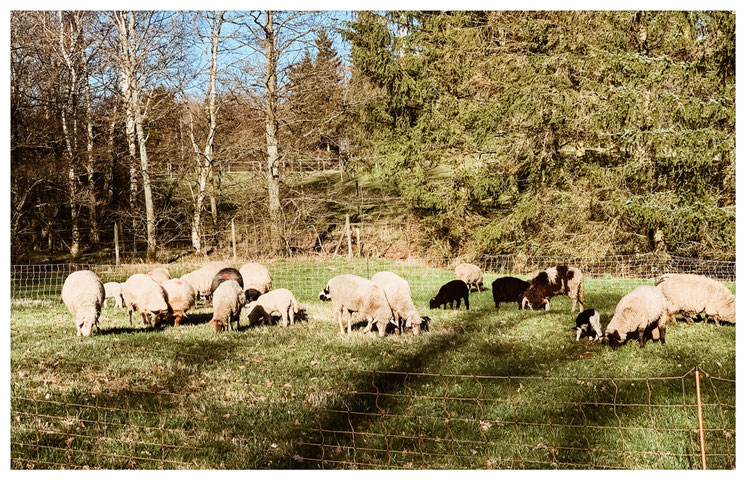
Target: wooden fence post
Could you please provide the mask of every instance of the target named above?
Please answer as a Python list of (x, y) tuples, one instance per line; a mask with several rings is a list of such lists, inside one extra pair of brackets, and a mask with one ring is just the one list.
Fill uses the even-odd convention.
[(236, 245), (235, 230), (234, 219), (231, 219), (231, 235), (232, 243), (233, 261), (235, 264), (237, 255), (236, 250)]
[(697, 403), (698, 421), (699, 429), (700, 445), (702, 466), (702, 470), (707, 470), (705, 447), (703, 419), (702, 406), (700, 388), (700, 381), (699, 374), (700, 370), (699, 366), (695, 366), (695, 379), (696, 387)]
[(352, 257), (353, 253), (352, 248), (351, 236), (350, 219), (349, 214), (346, 215), (345, 224), (345, 229), (347, 238), (348, 246), (348, 257)]
[(120, 264), (119, 242), (118, 228), (118, 224), (119, 223), (115, 222), (114, 227), (114, 236), (115, 258), (115, 263), (118, 268)]

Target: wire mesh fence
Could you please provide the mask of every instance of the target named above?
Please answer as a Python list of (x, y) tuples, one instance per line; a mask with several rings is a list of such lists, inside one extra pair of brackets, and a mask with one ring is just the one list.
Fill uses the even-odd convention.
[[(702, 467), (693, 369), (681, 376), (632, 378), (501, 376), (358, 370), (345, 372), (316, 369), (305, 372), (311, 381), (297, 392), (285, 385), (275, 386), (288, 401), (258, 408), (243, 403), (203, 404), (198, 392), (187, 393), (129, 387), (97, 391), (35, 383), (29, 379), (14, 379), (11, 390), (11, 465), (13, 469), (124, 468), (172, 469), (249, 467), (425, 469), (447, 468), (594, 469), (698, 469)], [(704, 374), (701, 391), (705, 453), (709, 469), (735, 469), (735, 380)], [(23, 358), (20, 362), (39, 365), (52, 360), (43, 358)], [(273, 417), (262, 425), (262, 417)]]
[[(594, 285), (614, 283), (632, 286), (652, 283), (655, 278), (664, 273), (696, 273), (729, 282), (735, 282), (735, 262), (717, 261), (654, 255), (630, 255), (599, 258), (581, 257), (503, 255), (464, 259), (480, 266), (485, 274), (485, 285), (502, 275), (514, 275), (528, 279), (537, 272), (551, 266), (560, 265), (576, 266), (582, 270), (586, 279), (586, 290), (592, 290)], [(273, 276), (273, 288), (289, 288), (300, 301), (314, 299), (332, 277), (346, 272), (370, 278), (379, 271), (392, 271), (408, 280), (414, 292), (422, 292), (423, 298), (413, 299), (419, 301), (435, 294), (441, 285), (454, 278), (453, 269), (461, 260), (449, 258), (437, 259), (411, 259), (399, 260), (371, 257), (298, 257), (289, 259), (252, 260), (266, 264)], [(145, 273), (159, 266), (168, 268), (172, 277), (177, 277), (200, 267), (201, 263), (183, 261), (167, 264), (135, 264), (109, 265), (75, 264), (11, 265), (11, 300), (41, 300), (59, 298), (65, 278), (74, 271), (84, 269), (93, 270), (104, 283), (112, 281), (123, 282), (134, 273)], [(226, 259), (239, 268), (245, 261)]]

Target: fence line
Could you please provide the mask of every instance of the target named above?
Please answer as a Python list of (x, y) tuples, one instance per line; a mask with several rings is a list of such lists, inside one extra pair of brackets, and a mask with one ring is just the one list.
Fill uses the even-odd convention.
[[(54, 386), (14, 374), (11, 392), (11, 468), (202, 468), (219, 464), (222, 468), (245, 468), (249, 459), (290, 468), (375, 468), (398, 469), (427, 468), (653, 468), (700, 469), (702, 455), (697, 440), (697, 398), (693, 369), (677, 377), (603, 377), (501, 376), (422, 372), (354, 370), (342, 372), (316, 368), (312, 373), (334, 383), (333, 387), (305, 385), (298, 401), (282, 403), (288, 420), (270, 422), (264, 432), (251, 422), (221, 423), (223, 409), (243, 408), (229, 401), (203, 405), (199, 394), (126, 388), (108, 393), (66, 390), (64, 384)], [(706, 461), (711, 469), (735, 469), (735, 380), (712, 376), (701, 370), (707, 388), (702, 387), (703, 434), (707, 439)], [(19, 362), (34, 362), (24, 357)]]
[[(645, 254), (616, 256), (599, 258), (589, 257), (536, 256), (516, 255), (484, 256), (473, 259), (463, 259), (479, 265), (485, 273), (485, 285), (500, 275), (515, 275), (529, 278), (537, 272), (553, 265), (568, 265), (580, 267), (590, 288), (596, 282), (617, 283), (629, 286), (651, 283), (653, 279), (664, 273), (692, 273), (704, 275), (723, 281), (735, 282), (735, 262), (696, 259)], [(258, 259), (270, 269), (275, 289), (282, 287), (292, 290), (299, 299), (313, 299), (333, 276), (343, 273), (352, 273), (368, 278), (381, 270), (390, 270), (407, 279), (414, 290), (423, 289), (434, 294), (439, 286), (453, 278), (453, 267), (463, 260), (453, 258), (397, 260), (373, 257), (298, 257), (293, 259)], [(203, 263), (190, 260), (164, 264), (147, 264), (141, 263), (116, 265), (72, 264), (11, 265), (11, 300), (33, 300), (58, 298), (65, 279), (73, 271), (85, 269), (94, 271), (104, 283), (111, 281), (123, 282), (133, 273), (144, 273), (158, 266), (165, 266), (174, 278), (197, 268)], [(245, 263), (242, 258), (235, 266)]]

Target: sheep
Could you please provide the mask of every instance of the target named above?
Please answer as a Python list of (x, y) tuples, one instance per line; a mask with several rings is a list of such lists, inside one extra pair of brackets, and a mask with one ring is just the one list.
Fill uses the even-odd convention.
[(271, 314), (276, 313), (281, 315), (283, 328), (289, 325), (294, 325), (294, 319), (299, 310), (297, 301), (291, 291), (287, 289), (280, 288), (261, 295), (257, 300), (251, 301), (248, 305), (248, 320), (250, 326), (255, 323), (262, 317), (269, 323), (271, 319)]
[(430, 309), (440, 308), (441, 304), (445, 310), (445, 304), (449, 304), (449, 308), (453, 308), (453, 302), (456, 301), (456, 309), (460, 308), (461, 300), (463, 297), (466, 310), (469, 310), (469, 289), (465, 282), (457, 279), (444, 284), (439, 290), (436, 296), (429, 300)]
[[(411, 290), (408, 282), (393, 272), (386, 271), (376, 273), (371, 280), (383, 289), (394, 316), (394, 323), (397, 329), (397, 333), (401, 332), (404, 328), (411, 328), (414, 335), (419, 335), (421, 330), (421, 325), (423, 320), (416, 308), (412, 299)], [(401, 319), (406, 322), (402, 325)]]
[(168, 315), (168, 305), (166, 299), (166, 294), (162, 286), (152, 279), (149, 275), (143, 274), (135, 274), (128, 278), (123, 287), (123, 297), (128, 310), (130, 323), (132, 326), (132, 311), (140, 311), (145, 325), (149, 326), (156, 325)]
[(587, 336), (595, 340), (600, 340), (603, 336), (603, 335), (600, 323), (600, 314), (594, 309), (588, 309), (581, 312), (576, 319), (576, 341), (579, 341), (582, 336)]
[(572, 301), (572, 305), (571, 312), (574, 312), (578, 303), (582, 312), (583, 306), (584, 289), (583, 282), (584, 278), (581, 270), (575, 267), (559, 266), (547, 268), (546, 270), (539, 273), (530, 281), (530, 285), (523, 294), (523, 297), (521, 301), (523, 308), (534, 309), (544, 307), (547, 311), (549, 308), (549, 300), (553, 297), (559, 295), (567, 295)]
[(384, 290), (373, 282), (359, 276), (348, 274), (342, 274), (330, 279), (323, 291), (319, 293), (319, 298), (323, 301), (331, 300), (335, 316), (340, 328), (340, 332), (344, 335), (343, 318), (344, 313), (348, 312), (347, 333), (351, 334), (351, 322), (352, 312), (357, 312), (368, 320), (369, 326), (375, 323), (378, 330), (379, 336), (384, 336), (387, 324), (393, 322), (393, 313), (386, 297)]
[(499, 306), (501, 302), (517, 302), (519, 310), (523, 308), (521, 301), (523, 293), (530, 286), (529, 282), (513, 277), (502, 277), (493, 281), (491, 287), (496, 310), (499, 311)]
[[(108, 282), (104, 284), (105, 294), (105, 299), (113, 298), (115, 302), (115, 308), (122, 308), (123, 306), (122, 288), (123, 284), (118, 282)], [(104, 306), (106, 306), (106, 300), (104, 302)]]
[(245, 290), (248, 301), (254, 301), (261, 295), (266, 293), (271, 289), (272, 283), (272, 278), (267, 268), (258, 263), (251, 262), (243, 265), (239, 270), (244, 282), (243, 286)]
[(148, 272), (148, 275), (155, 281), (159, 284), (161, 284), (165, 281), (171, 278), (170, 274), (166, 268), (159, 267)]
[(230, 266), (227, 262), (219, 261), (212, 261), (214, 262), (209, 262), (197, 270), (193, 271), (182, 276), (181, 279), (187, 281), (195, 290), (198, 297), (201, 297), (207, 300), (211, 297), (211, 288), (213, 279), (217, 272), (224, 268), (228, 268)]
[(238, 270), (229, 266), (228, 268), (224, 268), (218, 271), (213, 278), (211, 283), (210, 294), (212, 296), (215, 290), (219, 285), (221, 283), (229, 279), (234, 280), (243, 288), (243, 281), (242, 276)]
[(246, 302), (246, 298), (242, 287), (234, 280), (228, 280), (221, 283), (214, 292), (213, 301), (213, 316), (210, 322), (214, 327), (216, 332), (222, 332), (226, 327), (233, 330), (233, 322), (236, 322), (236, 329), (240, 328), (240, 316), (242, 308)]
[(478, 266), (466, 263), (462, 263), (455, 267), (455, 273), (456, 279), (464, 281), (468, 287), (475, 286), (480, 293), (484, 288), (482, 271)]
[(666, 298), (669, 319), (674, 319), (676, 314), (684, 314), (688, 323), (692, 325), (693, 321), (687, 315), (695, 315), (703, 313), (714, 320), (718, 326), (720, 322), (735, 323), (735, 297), (728, 288), (718, 281), (701, 275), (687, 274), (666, 274), (656, 280), (656, 286)]
[(170, 279), (163, 282), (161, 285), (165, 292), (170, 314), (173, 316), (174, 326), (178, 326), (188, 310), (195, 306), (196, 294), (194, 289), (187, 281), (180, 279)]
[(626, 341), (628, 335), (637, 333), (641, 349), (644, 348), (648, 336), (652, 336), (653, 332), (657, 327), (661, 343), (665, 345), (665, 335), (667, 316), (667, 310), (666, 299), (658, 288), (651, 286), (639, 286), (623, 297), (617, 305), (613, 317), (607, 326), (603, 341), (616, 348)]
[(82, 270), (71, 273), (64, 282), (61, 294), (63, 302), (72, 315), (76, 326), (77, 336), (90, 336), (94, 324), (97, 328), (102, 306), (105, 301), (105, 288), (95, 273), (88, 270)]

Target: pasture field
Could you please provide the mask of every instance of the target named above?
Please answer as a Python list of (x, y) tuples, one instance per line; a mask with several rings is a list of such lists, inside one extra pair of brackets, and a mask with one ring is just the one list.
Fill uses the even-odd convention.
[[(452, 271), (382, 261), (370, 262), (341, 259), (323, 264), (279, 259), (267, 264), (273, 275), (273, 288), (291, 288), (304, 308), (306, 317), (289, 329), (271, 324), (216, 334), (209, 323), (212, 309), (200, 305), (180, 327), (145, 328), (137, 317), (131, 327), (125, 309), (113, 309), (111, 299), (101, 315), (101, 331), (87, 338), (76, 338), (73, 323), (54, 286), (43, 287), (48, 294), (32, 295), (42, 287), (29, 280), (23, 283), (27, 296), (14, 289), (11, 306), (11, 465), (15, 469), (81, 468), (218, 469), (292, 468), (642, 468), (685, 469), (700, 468), (693, 367), (701, 365), (708, 468), (735, 469), (735, 326), (669, 324), (666, 345), (651, 341), (643, 350), (633, 340), (617, 350), (585, 340), (575, 343), (574, 320), (567, 297), (553, 298), (550, 311), (520, 311), (515, 304), (505, 304), (496, 312), (490, 291), (470, 294), (471, 310), (429, 310), (427, 302), (441, 284), (453, 277)], [(432, 319), (428, 333), (381, 337), (356, 330), (344, 337), (332, 320), (331, 306), (316, 297), (329, 278), (342, 272), (369, 276), (382, 269), (394, 270), (410, 282), (418, 310)], [(652, 284), (652, 280), (607, 278), (585, 280), (585, 307), (599, 310), (605, 327), (619, 299), (638, 284)], [(104, 282), (115, 279), (115, 272), (104, 273), (97, 271)], [(485, 275), (485, 285), (501, 274)]]

